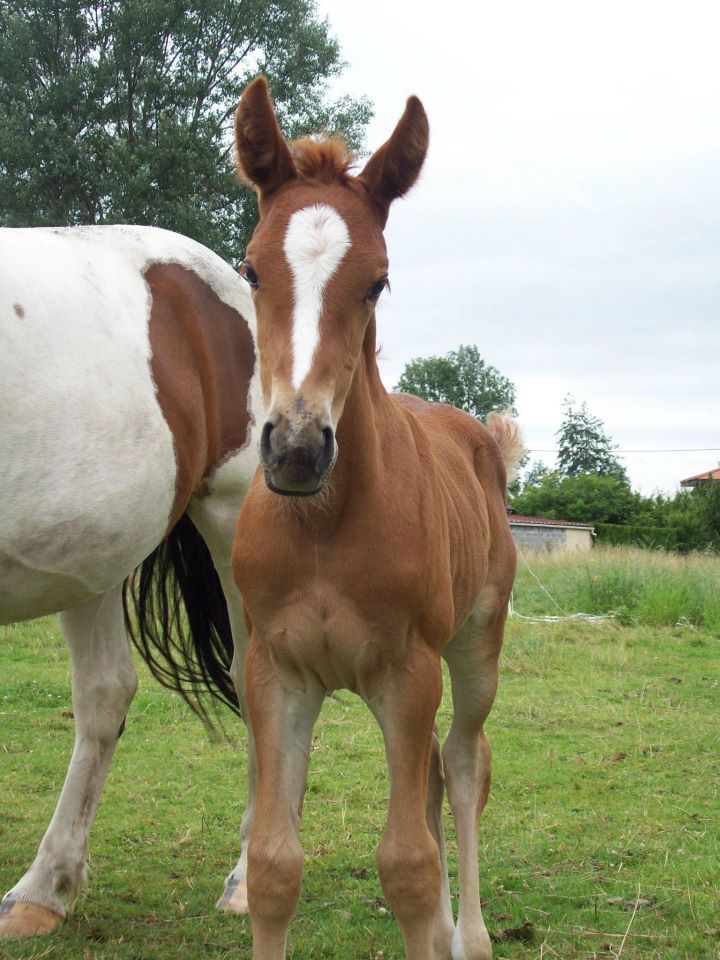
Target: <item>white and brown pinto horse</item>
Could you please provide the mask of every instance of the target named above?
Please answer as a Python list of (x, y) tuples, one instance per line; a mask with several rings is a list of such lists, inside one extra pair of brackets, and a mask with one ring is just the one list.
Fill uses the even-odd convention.
[[(299, 897), (303, 858), (297, 832), (313, 728), (326, 691), (347, 688), (364, 698), (383, 730), (390, 775), (389, 814), (376, 859), (386, 897), (400, 924), (409, 960), (488, 960), (492, 950), (480, 909), (476, 829), (490, 786), (490, 751), (482, 728), (496, 693), (498, 661), (516, 558), (505, 514), (506, 466), (517, 460), (521, 445), (513, 422), (494, 416), (486, 428), (464, 412), (385, 392), (377, 369), (375, 306), (389, 275), (383, 231), (391, 202), (412, 187), (424, 162), (429, 128), (421, 102), (412, 97), (390, 140), (372, 156), (358, 177), (349, 175), (349, 161), (338, 142), (301, 141), (290, 148), (281, 134), (262, 78), (247, 87), (236, 114), (236, 134), (240, 171), (259, 193), (260, 219), (247, 252), (244, 274), (254, 292), (265, 419), (260, 441), (266, 484), (258, 473), (241, 511), (231, 566), (245, 603), (250, 639), (246, 664), (246, 689), (257, 754), (256, 806), (249, 844), (248, 891), (255, 960), (284, 959), (288, 927)], [(457, 926), (453, 919), (443, 846), (441, 811), (445, 782), (458, 836), (460, 899)], [(452, 682), (453, 721), (441, 754), (434, 726), (442, 689), (441, 656), (447, 661)]]
[[(234, 270), (199, 243), (153, 228), (111, 227), (0, 230), (0, 624), (57, 612), (70, 651), (76, 740), (60, 800), (33, 864), (0, 903), (0, 938), (47, 932), (58, 927), (84, 880), (89, 831), (118, 736), (136, 687), (123, 613), (123, 582), (144, 561), (133, 588), (137, 644), (163, 683), (183, 687), (188, 698), (206, 682), (229, 703), (242, 702), (242, 655), (231, 664), (234, 634), (241, 655), (247, 642), (240, 597), (231, 578), (230, 557), (239, 507), (256, 467), (260, 397), (256, 372), (254, 313), (247, 286)], [(245, 855), (231, 875), (222, 908), (243, 910)], [(167, 625), (184, 601), (193, 632), (173, 641)], [(175, 642), (188, 647), (188, 662), (181, 670), (167, 656)], [(241, 833), (247, 837), (251, 804)]]

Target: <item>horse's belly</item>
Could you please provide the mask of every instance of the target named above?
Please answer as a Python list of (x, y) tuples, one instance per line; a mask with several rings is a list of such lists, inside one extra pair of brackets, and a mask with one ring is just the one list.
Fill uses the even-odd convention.
[(66, 426), (63, 430), (39, 399), (34, 414), (23, 418), (24, 430), (7, 430), (0, 440), (0, 623), (31, 618), (78, 605), (121, 582), (155, 547), (165, 534), (174, 498), (176, 469), (172, 437), (155, 402), (124, 418), (102, 417), (90, 397), (85, 398), (93, 424), (82, 423), (84, 403), (65, 406)]
[(0, 624), (7, 624), (35, 618), (82, 605), (100, 592), (91, 590), (82, 581), (60, 574), (30, 568), (12, 558), (0, 556), (0, 577), (2, 581), (0, 588)]
[(0, 623), (28, 619), (77, 606), (122, 581), (156, 546), (165, 534), (174, 493), (175, 467), (172, 442), (163, 455), (151, 460), (141, 447), (133, 452), (140, 462), (130, 463), (115, 459), (105, 463), (84, 463), (80, 474), (69, 477), (61, 462), (45, 462), (43, 483), (3, 491), (3, 509), (0, 515)]

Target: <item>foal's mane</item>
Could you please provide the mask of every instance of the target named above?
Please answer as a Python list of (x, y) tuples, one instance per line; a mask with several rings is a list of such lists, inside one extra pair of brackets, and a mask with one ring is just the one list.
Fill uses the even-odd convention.
[(350, 178), (349, 170), (355, 160), (346, 143), (341, 137), (331, 137), (320, 140), (307, 137), (294, 141), (291, 145), (292, 156), (297, 172), (306, 179), (325, 184), (338, 183), (345, 186)]

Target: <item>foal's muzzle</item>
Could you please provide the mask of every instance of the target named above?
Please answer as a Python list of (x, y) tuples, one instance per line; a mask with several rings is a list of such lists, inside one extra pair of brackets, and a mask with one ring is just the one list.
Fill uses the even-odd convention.
[(321, 427), (314, 419), (297, 430), (285, 415), (274, 420), (266, 421), (261, 435), (260, 456), (268, 488), (278, 494), (290, 496), (309, 496), (317, 493), (321, 490), (333, 468), (337, 453), (334, 432), (330, 426)]

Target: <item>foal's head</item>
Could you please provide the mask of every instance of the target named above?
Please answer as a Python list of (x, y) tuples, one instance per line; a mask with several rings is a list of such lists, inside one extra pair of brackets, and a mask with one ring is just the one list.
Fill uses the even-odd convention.
[(391, 202), (411, 188), (422, 167), (428, 143), (428, 121), (419, 99), (412, 97), (390, 139), (370, 159), (359, 176), (349, 175), (350, 161), (341, 142), (331, 140), (320, 142), (305, 140), (289, 146), (279, 130), (264, 78), (258, 78), (245, 89), (237, 111), (235, 125), (238, 162), (242, 176), (258, 191), (260, 219), (247, 250), (243, 272), (253, 291), (257, 316), (262, 382), (267, 417), (261, 436), (261, 457), (268, 486), (277, 493), (297, 496), (318, 493), (331, 472), (337, 453), (335, 433), (362, 349), (365, 331), (388, 279), (388, 264), (383, 232)]

